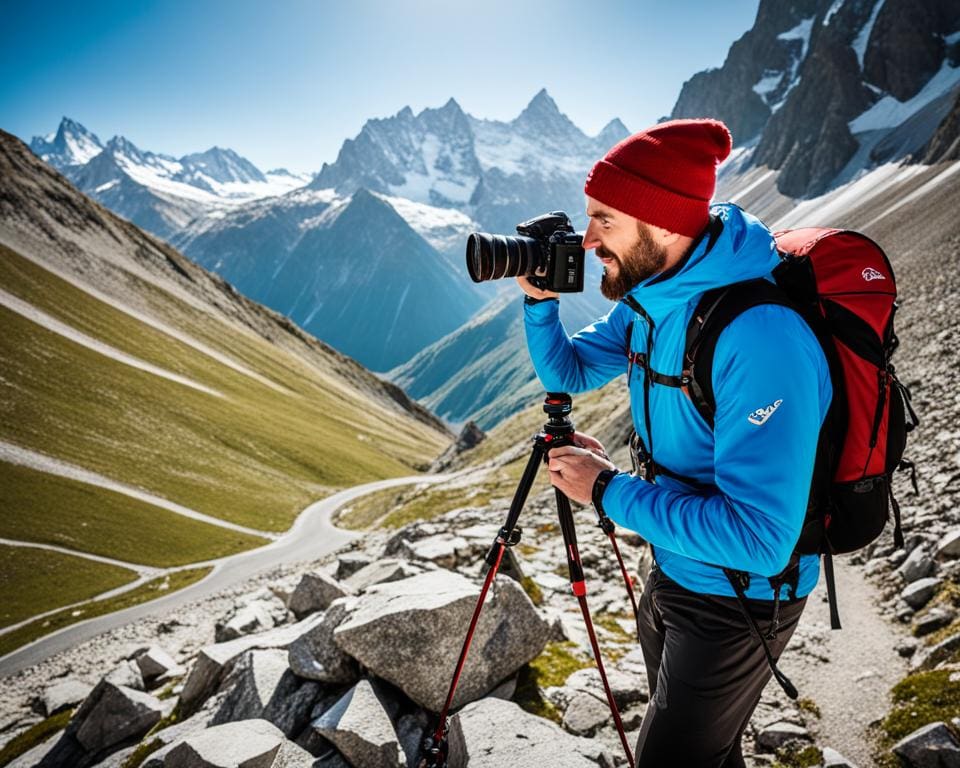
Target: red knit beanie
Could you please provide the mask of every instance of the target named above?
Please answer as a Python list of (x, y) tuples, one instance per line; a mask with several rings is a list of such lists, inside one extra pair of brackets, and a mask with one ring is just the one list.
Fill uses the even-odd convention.
[(699, 235), (709, 222), (708, 207), (715, 189), (716, 168), (729, 154), (732, 144), (731, 135), (724, 123), (711, 119), (684, 119), (665, 122), (628, 137), (616, 145), (593, 167), (585, 183), (586, 195), (642, 221), (691, 237)]

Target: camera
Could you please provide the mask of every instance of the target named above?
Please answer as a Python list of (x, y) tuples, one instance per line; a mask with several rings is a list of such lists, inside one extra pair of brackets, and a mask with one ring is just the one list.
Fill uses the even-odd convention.
[(473, 232), (468, 237), (466, 247), (466, 261), (469, 274), (474, 282), (526, 275), (537, 288), (557, 292), (582, 292), (584, 283), (584, 252), (581, 235), (576, 233), (566, 212), (554, 211), (534, 218), (517, 225), (518, 236), (512, 236)]

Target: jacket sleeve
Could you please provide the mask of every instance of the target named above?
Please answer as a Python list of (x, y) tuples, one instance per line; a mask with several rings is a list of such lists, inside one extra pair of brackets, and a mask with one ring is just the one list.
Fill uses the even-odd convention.
[(720, 334), (715, 353), (713, 379), (716, 404), (714, 461), (716, 492), (703, 494), (662, 487), (624, 473), (613, 478), (603, 497), (604, 509), (613, 521), (638, 532), (654, 545), (706, 563), (771, 576), (780, 572), (786, 565), (799, 536), (806, 510), (819, 430), (832, 395), (827, 364), (819, 344), (802, 319), (791, 310), (780, 306), (764, 305), (745, 311)]
[(619, 303), (603, 318), (580, 331), (572, 337), (568, 336), (559, 318), (559, 302), (555, 299), (532, 304), (524, 303), (524, 320), (528, 350), (535, 370), (546, 391), (576, 393), (596, 389), (627, 370), (626, 331), (626, 308)]

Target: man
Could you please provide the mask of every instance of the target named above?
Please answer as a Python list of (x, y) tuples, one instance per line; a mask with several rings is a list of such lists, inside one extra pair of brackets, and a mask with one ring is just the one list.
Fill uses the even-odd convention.
[[(557, 295), (537, 289), (525, 278), (517, 278), (525, 294), (525, 325), (530, 356), (545, 390), (574, 393), (594, 389), (627, 372), (634, 428), (659, 471), (653, 480), (616, 470), (596, 439), (578, 435), (576, 445), (550, 450), (550, 481), (573, 500), (598, 504), (615, 523), (637, 532), (652, 545), (655, 562), (640, 603), (639, 632), (652, 695), (636, 748), (637, 766), (744, 766), (739, 740), (772, 670), (742, 610), (747, 610), (766, 635), (772, 656), (778, 659), (820, 574), (817, 556), (791, 557), (805, 516), (819, 431), (832, 396), (827, 363), (814, 334), (796, 312), (781, 305), (761, 305), (745, 311), (721, 331), (711, 369), (717, 413), (711, 430), (680, 387), (662, 383), (682, 371), (686, 329), (704, 291), (743, 280), (769, 276), (779, 260), (772, 235), (760, 221), (730, 204), (708, 207), (715, 188), (716, 167), (729, 154), (732, 139), (724, 124), (713, 120), (675, 120), (626, 138), (595, 165), (585, 184), (589, 222), (583, 241), (603, 262), (602, 294), (619, 303), (603, 318), (569, 338), (559, 321)], [(725, 569), (750, 575), (743, 607)], [(769, 578), (780, 575), (793, 583), (775, 589)]]

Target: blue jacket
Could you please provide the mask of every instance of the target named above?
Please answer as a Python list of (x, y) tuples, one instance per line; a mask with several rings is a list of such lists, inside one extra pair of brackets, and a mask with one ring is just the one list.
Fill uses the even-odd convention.
[[(750, 572), (750, 598), (773, 599), (768, 579), (785, 568), (797, 541), (807, 505), (818, 434), (833, 393), (823, 351), (807, 324), (791, 309), (777, 305), (763, 305), (747, 310), (722, 331), (715, 350), (713, 377), (716, 406), (715, 427), (712, 431), (679, 388), (652, 384), (649, 394), (655, 461), (676, 473), (713, 487), (707, 493), (660, 474), (654, 483), (623, 472), (612, 479), (603, 496), (603, 508), (615, 523), (635, 531), (652, 544), (656, 561), (667, 576), (688, 589), (702, 593), (729, 596), (735, 594), (718, 566)], [(723, 223), (722, 231), (708, 252), (706, 237), (675, 270), (649, 278), (629, 292), (654, 321), (650, 367), (663, 374), (680, 374), (687, 324), (704, 291), (746, 279), (769, 276), (779, 260), (771, 233), (759, 220), (728, 203), (710, 209)], [(559, 319), (557, 300), (525, 305), (526, 342), (536, 371), (546, 391), (576, 393), (598, 388), (627, 371), (626, 328), (632, 320), (631, 350), (647, 353), (647, 322), (621, 301), (603, 318), (569, 338)], [(629, 382), (633, 426), (646, 441), (642, 367), (633, 365)], [(818, 556), (802, 556), (798, 596), (809, 594), (820, 575)]]

